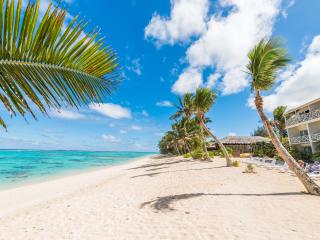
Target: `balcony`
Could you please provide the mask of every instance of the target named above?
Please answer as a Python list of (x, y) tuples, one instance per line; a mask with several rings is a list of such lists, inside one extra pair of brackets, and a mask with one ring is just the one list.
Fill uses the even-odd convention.
[(317, 134), (312, 134), (311, 137), (312, 141), (315, 142), (319, 142), (320, 140), (320, 133), (315, 133)]
[(292, 144), (301, 144), (310, 143), (309, 136), (307, 135), (302, 135), (304, 136), (299, 136), (290, 138), (291, 145)]
[(298, 114), (294, 115), (288, 119), (286, 121), (286, 125), (289, 126), (295, 125), (300, 123), (312, 120), (319, 118), (320, 120), (320, 109), (316, 109), (318, 110), (310, 111), (309, 113), (301, 114), (302, 115)]

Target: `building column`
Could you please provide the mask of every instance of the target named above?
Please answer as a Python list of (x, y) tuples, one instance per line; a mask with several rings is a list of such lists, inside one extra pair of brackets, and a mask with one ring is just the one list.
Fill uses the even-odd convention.
[(316, 149), (315, 149), (312, 141), (311, 134), (309, 126), (309, 123), (305, 124), (307, 125), (308, 135), (310, 144), (312, 151), (312, 153), (315, 153)]

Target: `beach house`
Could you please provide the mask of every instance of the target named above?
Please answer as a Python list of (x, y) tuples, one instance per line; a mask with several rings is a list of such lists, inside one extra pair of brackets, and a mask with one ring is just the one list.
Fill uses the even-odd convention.
[(309, 152), (314, 153), (320, 152), (320, 98), (319, 98), (307, 103), (302, 105), (286, 111), (285, 115), (287, 132), (288, 132), (289, 142), (291, 146), (295, 146), (301, 151)]

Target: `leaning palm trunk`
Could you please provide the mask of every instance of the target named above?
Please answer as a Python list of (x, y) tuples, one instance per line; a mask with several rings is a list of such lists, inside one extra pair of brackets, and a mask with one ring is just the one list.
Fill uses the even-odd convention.
[(268, 119), (264, 113), (263, 106), (263, 100), (261, 96), (259, 91), (256, 91), (255, 104), (258, 112), (264, 124), (271, 139), (273, 144), (281, 158), (286, 162), (290, 170), (294, 172), (300, 180), (310, 194), (316, 195), (320, 196), (320, 188), (308, 175), (300, 166), (286, 149), (282, 144), (275, 133)]
[(219, 139), (209, 130), (203, 121), (201, 121), (201, 124), (202, 126), (209, 135), (217, 142), (225, 157), (226, 161), (226, 163), (227, 167), (231, 167), (232, 165), (232, 161), (225, 147)]
[(200, 121), (200, 125), (201, 137), (203, 142), (203, 146), (206, 157), (207, 160), (211, 159), (210, 158), (207, 150), (206, 141), (203, 130), (205, 129), (203, 127)]
[(179, 157), (181, 155), (178, 147), (177, 144), (174, 145), (176, 149), (176, 151)]
[(191, 151), (187, 141), (185, 143), (185, 148), (186, 146), (187, 153), (191, 153)]

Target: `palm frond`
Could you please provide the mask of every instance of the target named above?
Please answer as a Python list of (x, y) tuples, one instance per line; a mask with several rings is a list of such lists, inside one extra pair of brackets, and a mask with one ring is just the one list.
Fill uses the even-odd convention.
[(247, 69), (252, 78), (252, 89), (254, 88), (258, 90), (267, 90), (271, 88), (275, 80), (277, 72), (283, 67), (287, 65), (290, 60), (286, 49), (282, 47), (282, 42), (278, 39), (275, 38), (267, 40), (263, 39), (249, 52), (248, 56), (249, 60), (249, 64), (247, 65)]
[[(56, 7), (51, 3), (43, 17), (38, 19), (40, 4), (39, 0), (35, 3), (29, 3), (23, 12), (22, 7), (22, 0), (15, 3), (15, 0), (0, 0), (0, 100), (8, 111), (14, 116), (18, 114), (25, 116), (26, 112), (35, 116), (30, 106), (34, 105), (43, 113), (47, 113), (47, 108), (54, 108), (58, 109), (63, 106), (78, 107), (87, 105), (91, 102), (102, 102), (114, 89), (120, 78), (119, 69), (116, 54), (110, 47), (105, 45), (104, 40), (99, 35), (97, 28), (88, 34), (82, 34), (88, 23), (83, 20), (79, 20), (79, 16), (75, 17), (70, 24), (66, 24), (65, 18), (67, 14), (66, 10)], [(0, 125), (6, 127), (5, 122), (0, 117)]]

